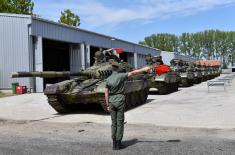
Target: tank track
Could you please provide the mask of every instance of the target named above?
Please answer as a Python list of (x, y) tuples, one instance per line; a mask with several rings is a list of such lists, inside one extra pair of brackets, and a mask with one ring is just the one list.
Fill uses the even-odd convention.
[(157, 89), (158, 89), (158, 93), (161, 95), (164, 95), (170, 93), (170, 91), (168, 86), (165, 82), (165, 84), (163, 83), (159, 83)]
[[(132, 92), (127, 94), (126, 97), (126, 109), (130, 109), (134, 107), (145, 103), (147, 100), (149, 89), (147, 88), (140, 91)], [(73, 112), (76, 108), (74, 104), (74, 106), (66, 105), (62, 99), (57, 95), (47, 95), (48, 99), (48, 102), (52, 108), (53, 107), (58, 113), (68, 113)], [(101, 105), (103, 110), (108, 113), (108, 107), (105, 101), (105, 97), (104, 96), (100, 96), (102, 97), (99, 97), (99, 102)]]
[(143, 104), (146, 103), (149, 91), (149, 88), (146, 88), (140, 91), (137, 91), (126, 94), (126, 110), (130, 109), (132, 108)]
[(186, 78), (182, 78), (181, 81), (181, 86), (186, 87), (188, 87), (192, 85), (191, 81), (190, 80)]
[(47, 95), (48, 99), (48, 102), (52, 108), (53, 107), (58, 113), (68, 113), (73, 111), (72, 108), (65, 104), (64, 104), (63, 100), (62, 100), (56, 95)]
[(158, 88), (158, 93), (161, 95), (165, 95), (173, 92), (178, 91), (178, 83), (169, 83), (171, 84), (163, 83), (158, 83), (157, 90)]
[(197, 84), (201, 83), (202, 82), (202, 78), (194, 78), (194, 83)]

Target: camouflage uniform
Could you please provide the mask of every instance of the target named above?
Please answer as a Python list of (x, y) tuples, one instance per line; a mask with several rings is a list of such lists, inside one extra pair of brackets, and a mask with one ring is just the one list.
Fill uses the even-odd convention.
[(93, 64), (97, 65), (103, 62), (104, 62), (104, 54), (100, 51), (96, 51), (95, 53), (94, 60), (95, 58), (95, 63)]
[(118, 141), (121, 141), (123, 137), (124, 127), (124, 118), (125, 104), (124, 85), (125, 82), (128, 78), (128, 73), (119, 73), (115, 71), (114, 71), (112, 75), (107, 79), (106, 84), (106, 88), (108, 88), (109, 92), (110, 113), (111, 115), (112, 124), (111, 128), (112, 132), (112, 138)]

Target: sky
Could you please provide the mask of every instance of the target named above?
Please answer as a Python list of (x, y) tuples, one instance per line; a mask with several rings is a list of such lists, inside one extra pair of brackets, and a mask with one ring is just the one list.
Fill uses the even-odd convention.
[(84, 29), (115, 37), (121, 39), (137, 43), (144, 40), (144, 37), (154, 34), (161, 33), (169, 33), (179, 35), (184, 32), (197, 32), (209, 29), (218, 29), (226, 31), (235, 31), (235, 0), (120, 0), (116, 1), (112, 0), (33, 0), (34, 4), (34, 12), (44, 18), (55, 21), (58, 21), (61, 12), (65, 9), (71, 9), (72, 11), (80, 16), (81, 22), (80, 27)]

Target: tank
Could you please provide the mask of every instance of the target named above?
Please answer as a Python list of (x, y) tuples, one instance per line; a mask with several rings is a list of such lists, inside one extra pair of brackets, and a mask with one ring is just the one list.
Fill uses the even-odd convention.
[(214, 72), (215, 76), (216, 77), (220, 76), (221, 71), (220, 73), (220, 67), (218, 66), (213, 66), (212, 68)]
[[(152, 74), (152, 79), (150, 84), (150, 88), (154, 88), (157, 89), (159, 94), (161, 95), (168, 94), (174, 92), (178, 90), (179, 83), (180, 81), (180, 77), (178, 73), (171, 70), (167, 71), (169, 72), (160, 73), (162, 74), (157, 74), (156, 72)], [(162, 60), (161, 56), (157, 57), (151, 57), (151, 59), (148, 57), (150, 57), (149, 55), (146, 59), (147, 66), (148, 65), (159, 66), (159, 67), (163, 65), (164, 64)]]
[(174, 59), (172, 60), (171, 61), (171, 69), (174, 71), (179, 73), (180, 77), (180, 82), (179, 86), (186, 87), (192, 86), (194, 82), (194, 73), (192, 71), (188, 70), (188, 67), (182, 60)]
[(201, 64), (199, 64), (202, 75), (203, 76), (202, 81), (205, 81), (209, 80), (209, 77), (207, 69), (206, 69), (205, 65)]
[(198, 84), (202, 82), (203, 76), (201, 71), (199, 67), (194, 63), (188, 63), (188, 67), (187, 70), (193, 72), (194, 76), (194, 84)]
[(201, 72), (202, 70), (203, 77), (203, 81), (209, 80), (214, 78), (218, 76), (219, 76), (221, 71), (220, 70), (221, 62), (217, 60), (199, 60), (195, 62), (199, 67), (200, 65)]
[[(114, 55), (111, 60), (109, 55), (104, 55), (103, 52), (98, 51), (95, 55), (95, 61), (94, 65), (80, 72), (72, 73), (68, 71), (62, 72), (49, 71), (41, 72), (21, 72), (13, 73), (12, 76), (13, 78), (24, 77), (36, 77), (49, 78), (72, 77), (77, 76), (72, 79), (59, 82), (46, 87), (44, 93), (48, 99), (48, 103), (59, 113), (68, 113), (76, 111), (80, 105), (94, 104), (98, 104), (102, 107), (104, 111), (108, 112), (107, 106), (105, 103), (104, 91), (105, 89), (105, 82), (107, 78), (112, 74), (112, 69), (111, 62), (114, 61), (114, 56), (119, 62), (119, 66), (120, 72), (128, 72), (132, 70), (132, 66), (129, 64), (120, 60)], [(145, 75), (141, 74), (132, 78), (129, 78), (125, 85), (126, 105), (127, 109), (128, 109), (146, 102), (149, 90), (148, 84), (148, 80), (145, 79)]]
[(215, 78), (219, 76), (220, 74), (218, 68), (215, 66), (209, 66), (209, 69), (211, 73), (211, 78)]

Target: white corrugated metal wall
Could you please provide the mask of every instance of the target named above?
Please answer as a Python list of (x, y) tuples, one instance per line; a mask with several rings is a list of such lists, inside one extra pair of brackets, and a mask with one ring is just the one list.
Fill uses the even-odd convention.
[(173, 59), (178, 59), (186, 61), (193, 62), (195, 61), (195, 59), (188, 56), (181, 55), (177, 53), (173, 52), (161, 51), (161, 53), (162, 59), (165, 64), (170, 65), (170, 61)]
[(180, 59), (185, 61), (192, 62), (196, 61), (197, 60), (188, 56), (182, 55), (181, 55), (177, 53), (174, 54), (175, 59)]
[(163, 59), (164, 64), (170, 65), (170, 62), (173, 58), (174, 60), (174, 57), (175, 53), (173, 52), (161, 51), (162, 61)]
[(70, 71), (73, 72), (79, 72), (81, 69), (81, 65), (82, 67), (81, 61), (77, 61), (81, 58), (80, 46), (78, 45), (71, 45), (70, 50)]
[(137, 65), (138, 68), (142, 67), (146, 65), (146, 55), (140, 54), (138, 54), (138, 67)]
[(30, 82), (29, 79), (11, 79), (10, 76), (12, 72), (17, 71), (29, 71), (29, 47), (28, 40), (29, 42), (28, 33), (28, 24), (30, 24), (30, 19), (28, 16), (14, 17), (14, 18), (1, 14), (0, 17), (0, 87), (1, 89), (5, 89), (10, 88), (12, 82), (16, 82), (16, 81), (24, 85), (30, 86), (29, 85)]

